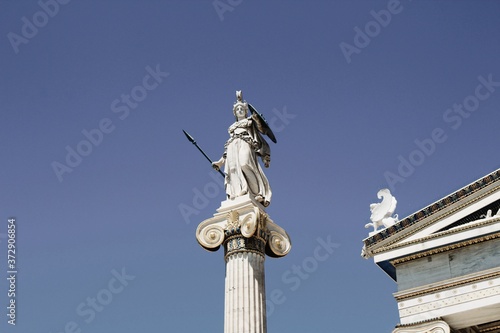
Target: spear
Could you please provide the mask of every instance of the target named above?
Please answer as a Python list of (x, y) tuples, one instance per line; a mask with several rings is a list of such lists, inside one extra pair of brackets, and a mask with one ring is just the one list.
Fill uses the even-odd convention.
[[(192, 144), (196, 146), (196, 147), (205, 157), (211, 164), (213, 163), (212, 161), (207, 155), (198, 145), (193, 137), (184, 130), (183, 131), (183, 132), (187, 138)], [(219, 169), (218, 171), (221, 175), (221, 176), (225, 178), (225, 174)]]

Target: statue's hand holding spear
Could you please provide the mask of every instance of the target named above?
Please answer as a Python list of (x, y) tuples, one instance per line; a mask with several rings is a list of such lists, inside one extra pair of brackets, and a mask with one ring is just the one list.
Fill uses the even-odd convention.
[(225, 160), (223, 156), (219, 161), (213, 162), (203, 150), (199, 147), (194, 138), (185, 131), (183, 129), (183, 132), (187, 138), (191, 143), (197, 147), (197, 148), (205, 157), (211, 164), (213, 168), (217, 171), (225, 178), (226, 175), (220, 170), (220, 167), (224, 164)]
[(220, 169), (223, 164), (224, 166), (225, 160), (224, 156), (223, 158), (222, 156), (218, 161), (212, 162), (212, 167), (217, 171), (221, 172)]

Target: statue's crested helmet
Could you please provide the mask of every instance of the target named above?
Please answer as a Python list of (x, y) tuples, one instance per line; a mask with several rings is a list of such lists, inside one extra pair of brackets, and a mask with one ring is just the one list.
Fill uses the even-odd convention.
[(247, 102), (243, 100), (242, 93), (241, 89), (236, 92), (237, 101), (233, 104), (233, 113), (235, 113), (236, 107), (242, 105), (245, 111), (248, 111), (248, 104)]

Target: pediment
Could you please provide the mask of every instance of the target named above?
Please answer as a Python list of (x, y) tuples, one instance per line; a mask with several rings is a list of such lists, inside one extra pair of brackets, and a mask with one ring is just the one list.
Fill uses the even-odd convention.
[(363, 254), (365, 258), (374, 257), (374, 261), (393, 277), (391, 261), (410, 256), (417, 256), (421, 253), (431, 251), (441, 251), (445, 248), (466, 242), (473, 242), (490, 237), (500, 237), (500, 169), (470, 184), (399, 221), (395, 224), (372, 235), (364, 240)]

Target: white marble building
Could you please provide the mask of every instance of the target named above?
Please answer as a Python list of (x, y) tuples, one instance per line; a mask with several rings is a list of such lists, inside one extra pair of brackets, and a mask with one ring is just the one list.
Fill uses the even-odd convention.
[[(395, 202), (395, 198), (379, 196), (384, 199), (381, 203), (372, 205), (372, 221), (369, 225), (374, 227), (374, 231), (365, 239), (362, 254), (366, 258), (370, 258), (397, 283), (397, 290), (394, 294), (399, 311), (400, 321), (392, 333), (428, 332), (437, 333), (466, 333), (477, 332), (500, 333), (500, 169), (499, 169), (460, 189), (440, 200), (400, 220), (392, 216), (395, 207), (386, 203)], [(385, 203), (386, 212), (375, 211)], [(382, 223), (382, 219), (389, 219), (389, 223)]]

